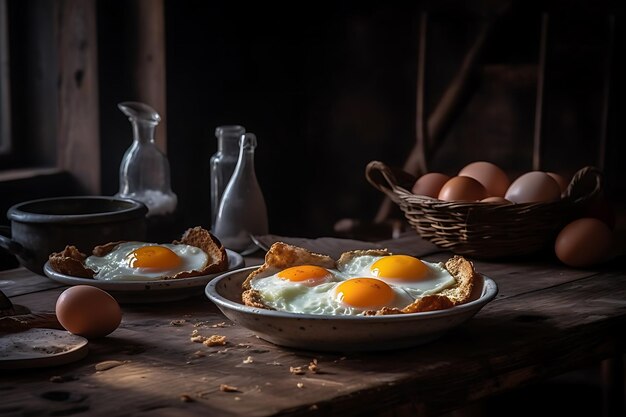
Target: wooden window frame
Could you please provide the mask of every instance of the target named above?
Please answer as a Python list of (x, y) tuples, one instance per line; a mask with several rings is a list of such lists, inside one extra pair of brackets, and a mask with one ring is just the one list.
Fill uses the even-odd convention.
[[(34, 190), (38, 189), (39, 180), (48, 183), (55, 178), (66, 180), (69, 173), (76, 186), (72, 193), (97, 195), (101, 193), (102, 185), (98, 61), (97, 0), (56, 0), (52, 2), (31, 2), (28, 6), (28, 19), (35, 39), (25, 46), (35, 51), (32, 61), (47, 73), (47, 80), (33, 79), (32, 91), (26, 99), (34, 107), (35, 125), (43, 125), (47, 128), (28, 128), (25, 137), (20, 137), (14, 132), (13, 140), (24, 140), (28, 142), (28, 158), (0, 166), (0, 195), (6, 195), (16, 182), (31, 184)], [(159, 108), (161, 116), (165, 120), (165, 57), (164, 0), (131, 0), (127, 5), (134, 14), (136, 22), (136, 39), (137, 51), (133, 71), (137, 99), (151, 103)], [(165, 153), (166, 149), (166, 128), (157, 131), (156, 143)], [(33, 198), (38, 197), (39, 192), (33, 191)], [(58, 194), (64, 194), (63, 188), (59, 188)]]

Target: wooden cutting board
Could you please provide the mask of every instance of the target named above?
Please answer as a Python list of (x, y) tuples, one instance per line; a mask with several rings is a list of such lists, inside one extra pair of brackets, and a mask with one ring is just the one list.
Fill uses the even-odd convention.
[(83, 337), (71, 334), (65, 330), (38, 328), (33, 328), (21, 332), (5, 334), (0, 339), (0, 369), (12, 369), (46, 367), (64, 364), (76, 361), (85, 357), (88, 351), (88, 341)]

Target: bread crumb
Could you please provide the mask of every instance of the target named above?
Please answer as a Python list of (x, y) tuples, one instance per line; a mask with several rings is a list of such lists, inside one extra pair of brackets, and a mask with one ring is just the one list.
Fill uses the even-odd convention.
[(246, 364), (254, 362), (253, 358), (250, 356), (249, 356), (243, 360), (243, 363)]
[(314, 359), (309, 363), (308, 368), (311, 372), (316, 373), (319, 371), (318, 363), (317, 359)]
[(191, 334), (190, 338), (191, 342), (198, 343), (202, 343), (206, 346), (210, 347), (217, 346), (221, 346), (226, 344), (226, 337), (219, 335), (212, 335), (208, 337), (199, 334), (198, 330), (194, 329)]
[(226, 323), (225, 322), (221, 322), (221, 323), (214, 324), (208, 327), (215, 328), (222, 328), (226, 327)]
[(194, 329), (191, 334), (190, 338), (191, 342), (198, 343), (202, 343), (207, 339), (206, 337), (199, 334), (198, 330)]
[(304, 386), (305, 385), (301, 382), (299, 382), (298, 384), (297, 382), (297, 387), (299, 388), (303, 388)]
[(173, 320), (170, 322), (170, 326), (176, 326), (176, 327), (184, 325), (186, 322), (186, 320), (182, 319), (178, 319), (180, 320)]
[(290, 372), (295, 375), (301, 375), (305, 374), (305, 371), (301, 366), (295, 367), (290, 366)]
[(188, 402), (186, 403), (192, 402), (194, 401), (192, 397), (187, 394), (182, 394), (180, 397), (180, 401), (183, 402)]
[(211, 335), (202, 342), (204, 345), (209, 347), (225, 345), (226, 343), (226, 338), (225, 336), (215, 335)]
[(220, 391), (225, 392), (240, 392), (238, 388), (237, 387), (225, 384), (220, 384)]

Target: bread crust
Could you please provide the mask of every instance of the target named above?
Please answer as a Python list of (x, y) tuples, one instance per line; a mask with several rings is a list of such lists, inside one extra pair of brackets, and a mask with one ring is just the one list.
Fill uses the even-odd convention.
[(67, 245), (63, 251), (52, 253), (49, 257), (49, 264), (53, 270), (62, 274), (84, 278), (93, 278), (95, 272), (84, 265), (84, 260), (86, 259), (86, 255), (80, 252), (75, 246)]
[[(203, 250), (208, 256), (208, 260), (206, 266), (200, 270), (186, 271), (180, 272), (175, 275), (162, 278), (162, 280), (168, 280), (185, 278), (210, 274), (226, 271), (228, 268), (228, 259), (226, 250), (218, 238), (202, 227), (194, 227), (186, 230), (183, 234), (180, 240), (174, 240), (172, 244), (185, 244), (197, 247)], [(52, 253), (49, 257), (50, 265), (52, 269), (60, 273), (76, 277), (93, 278), (96, 272), (85, 266), (86, 255), (82, 253), (74, 246), (69, 245), (61, 252)], [(116, 241), (94, 247), (92, 251), (93, 256), (103, 257), (113, 251), (116, 246), (126, 241)]]
[(262, 277), (271, 275), (287, 267), (302, 265), (314, 265), (326, 268), (336, 268), (337, 264), (332, 258), (326, 255), (315, 253), (299, 247), (280, 242), (276, 242), (270, 248), (266, 254), (264, 264), (260, 267), (248, 275), (242, 286), (244, 290), (250, 289), (250, 282), (254, 277), (258, 276)]
[[(287, 267), (309, 264), (330, 268), (340, 269), (355, 257), (366, 255), (379, 256), (388, 256), (393, 254), (385, 249), (359, 250), (344, 252), (336, 263), (327, 255), (314, 254), (305, 249), (286, 244), (278, 241), (272, 245), (265, 258), (265, 263), (260, 267), (248, 275), (242, 286), (244, 290), (242, 294), (242, 301), (245, 305), (270, 310), (275, 310), (264, 304), (261, 295), (257, 290), (251, 289), (250, 282), (254, 277), (263, 277), (271, 275)], [(401, 309), (384, 307), (379, 310), (370, 310), (363, 312), (364, 316), (375, 316), (395, 314), (407, 314), (447, 309), (466, 302), (470, 300), (476, 281), (479, 277), (472, 262), (461, 256), (455, 255), (445, 262), (445, 268), (456, 281), (455, 285), (436, 294), (426, 295), (418, 298), (411, 304)]]
[(209, 259), (206, 266), (202, 269), (197, 271), (187, 271), (181, 272), (172, 277), (167, 277), (164, 279), (177, 279), (216, 273), (228, 270), (228, 259), (226, 251), (224, 247), (218, 238), (202, 227), (195, 227), (186, 230), (179, 241), (174, 240), (173, 244), (186, 244), (192, 246), (198, 247), (207, 253)]

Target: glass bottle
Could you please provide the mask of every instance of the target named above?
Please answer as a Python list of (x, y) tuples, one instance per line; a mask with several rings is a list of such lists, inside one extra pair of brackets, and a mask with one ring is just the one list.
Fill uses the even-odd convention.
[(257, 141), (256, 136), (252, 133), (246, 133), (241, 136), (239, 143), (239, 154), (235, 170), (227, 185), (220, 203), (216, 219), (214, 232), (225, 247), (244, 254), (253, 252), (257, 248), (249, 235), (254, 234), (268, 234), (268, 221), (266, 204), (255, 173), (254, 158)]
[(148, 208), (147, 218), (148, 236), (153, 240), (159, 238), (166, 239), (170, 236), (160, 236), (152, 232), (160, 231), (163, 235), (172, 221), (177, 204), (177, 195), (171, 190), (169, 162), (166, 157), (157, 147), (155, 141), (155, 130), (161, 119), (159, 114), (151, 107), (141, 102), (123, 102), (118, 104), (118, 108), (129, 118), (133, 132), (133, 140), (131, 145), (126, 151), (122, 159), (119, 172), (119, 190), (116, 196), (142, 201)]
[(217, 151), (210, 159), (210, 191), (211, 229), (214, 230), (215, 224), (220, 202), (225, 189), (235, 169), (237, 163), (239, 152), (239, 141), (241, 137), (245, 132), (245, 127), (238, 125), (227, 125), (217, 127), (215, 131), (215, 135), (217, 139)]

